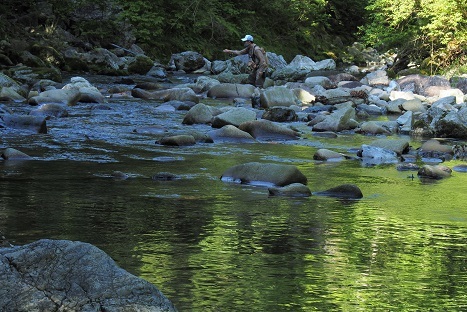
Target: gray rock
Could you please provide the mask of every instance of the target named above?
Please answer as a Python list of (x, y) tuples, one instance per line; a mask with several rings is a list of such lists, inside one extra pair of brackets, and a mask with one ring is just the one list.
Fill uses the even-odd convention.
[(232, 125), (226, 125), (219, 129), (213, 130), (206, 133), (211, 137), (214, 142), (220, 142), (241, 143), (253, 143), (257, 141), (248, 133), (239, 129)]
[(47, 90), (43, 92), (39, 93), (39, 95), (31, 97), (28, 101), (30, 105), (51, 104), (50, 103), (62, 104), (70, 106), (74, 106), (79, 101), (81, 97), (81, 93), (75, 89), (68, 89), (70, 90), (62, 89), (50, 89), (52, 90)]
[(399, 163), (399, 160), (396, 153), (390, 150), (387, 150), (383, 148), (362, 144), (361, 156), (364, 164), (367, 165), (376, 165), (392, 163)]
[(174, 54), (172, 56), (172, 60), (170, 61), (173, 61), (177, 70), (182, 70), (188, 73), (192, 72), (201, 68), (205, 65), (205, 60), (201, 54), (197, 52), (189, 51), (185, 51), (185, 52)]
[(314, 160), (331, 161), (329, 160), (337, 161), (339, 160), (343, 160), (347, 157), (345, 155), (328, 149), (318, 149), (315, 153), (313, 157)]
[(213, 98), (235, 98), (237, 97), (250, 98), (255, 91), (255, 87), (251, 85), (234, 83), (222, 83), (215, 85), (208, 91), (207, 96)]
[(261, 107), (266, 108), (277, 106), (281, 106), (288, 107), (297, 104), (298, 100), (293, 91), (285, 87), (280, 86), (278, 87), (272, 87), (262, 91), (260, 95)]
[(298, 134), (296, 131), (267, 120), (253, 120), (255, 121), (243, 122), (239, 127), (240, 130), (247, 132), (256, 139), (261, 140), (291, 140), (298, 139)]
[(266, 163), (251, 162), (240, 165), (234, 166), (226, 170), (221, 176), (221, 180), (231, 182), (235, 182), (251, 184), (271, 184), (277, 186), (284, 186), (295, 183), (307, 184), (307, 178), (300, 172), (296, 166), (290, 165)]
[(173, 304), (153, 285), (119, 268), (113, 260), (101, 250), (96, 247), (86, 243), (60, 240), (47, 240), (43, 239), (27, 245), (0, 249), (0, 310), (5, 312), (22, 311), (138, 311), (147, 311), (162, 312), (177, 311)]
[(190, 125), (195, 124), (205, 124), (210, 123), (213, 117), (213, 114), (214, 110), (212, 107), (202, 103), (198, 103), (189, 110), (185, 116), (182, 122), (184, 124)]
[(215, 116), (212, 119), (212, 128), (220, 128), (226, 125), (231, 125), (238, 126), (244, 122), (256, 120), (256, 113), (252, 110), (240, 107), (230, 109), (225, 112)]
[(360, 82), (366, 85), (375, 86), (388, 86), (389, 84), (389, 79), (385, 70), (377, 70), (366, 75)]
[(337, 110), (333, 112), (328, 116), (326, 116), (324, 120), (318, 123), (313, 126), (313, 131), (332, 131), (337, 132), (354, 128), (359, 124), (355, 124), (355, 120), (354, 120), (356, 116), (355, 109), (351, 107), (346, 107)]

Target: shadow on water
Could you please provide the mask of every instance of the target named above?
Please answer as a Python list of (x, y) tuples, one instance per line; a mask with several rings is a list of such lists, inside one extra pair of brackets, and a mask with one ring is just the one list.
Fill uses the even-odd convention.
[[(95, 111), (89, 103), (70, 109), (70, 117), (48, 121), (49, 135), (32, 135), (1, 129), (0, 148), (15, 147), (34, 157), (32, 161), (0, 161), (0, 231), (14, 244), (23, 244), (42, 238), (79, 240), (94, 244), (109, 254), (123, 268), (153, 283), (174, 302), (180, 311), (312, 311), (467, 310), (467, 250), (466, 174), (455, 171), (449, 179), (430, 181), (407, 177), (412, 173), (397, 171), (394, 165), (366, 167), (356, 160), (328, 163), (313, 161), (313, 154), (318, 148), (325, 147), (345, 152), (375, 139), (356, 135), (334, 139), (306, 137), (296, 142), (269, 142), (249, 144), (197, 144), (191, 147), (173, 148), (158, 146), (155, 142), (164, 135), (197, 131), (203, 133), (210, 127), (206, 125), (191, 127), (180, 125), (185, 112), (160, 113), (156, 109), (160, 102), (108, 100), (109, 111)], [(361, 200), (347, 200), (323, 196), (292, 198), (270, 196), (266, 187), (222, 182), (219, 178), (228, 167), (251, 161), (293, 164), (308, 178), (308, 185), (312, 192), (324, 191), (337, 185), (351, 183), (358, 185), (364, 194)], [(180, 178), (166, 181), (156, 180), (152, 177), (160, 172), (172, 174)], [(164, 131), (134, 132), (139, 128), (156, 126)], [(15, 111), (24, 113), (30, 108), (16, 104)], [(453, 161), (446, 164), (451, 167), (462, 163)]]

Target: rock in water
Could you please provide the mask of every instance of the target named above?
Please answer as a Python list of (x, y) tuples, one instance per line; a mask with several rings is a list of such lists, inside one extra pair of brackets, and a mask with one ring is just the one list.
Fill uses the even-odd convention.
[(224, 181), (229, 181), (253, 184), (271, 184), (277, 186), (284, 186), (295, 183), (307, 184), (307, 178), (299, 171), (297, 167), (289, 165), (265, 163), (251, 162), (231, 167), (222, 174), (221, 179)]
[(22, 311), (168, 311), (177, 311), (173, 304), (153, 285), (119, 268), (113, 260), (101, 250), (94, 246), (86, 243), (61, 240), (49, 240), (43, 239), (27, 245), (0, 249), (0, 310), (5, 312)]

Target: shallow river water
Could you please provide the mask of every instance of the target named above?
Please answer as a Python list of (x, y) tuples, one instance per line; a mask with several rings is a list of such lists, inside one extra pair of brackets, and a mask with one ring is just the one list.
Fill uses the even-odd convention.
[[(194, 146), (177, 148), (160, 146), (154, 142), (166, 134), (205, 132), (211, 128), (207, 125), (185, 126), (180, 123), (186, 111), (166, 113), (155, 110), (160, 103), (133, 99), (128, 100), (108, 98), (109, 110), (92, 109), (94, 104), (80, 104), (69, 109), (70, 117), (47, 121), (48, 134), (29, 134), (19, 130), (0, 129), (0, 148), (13, 147), (35, 157), (29, 161), (0, 161), (0, 232), (13, 244), (25, 244), (42, 238), (76, 240), (91, 243), (105, 251), (124, 269), (154, 284), (182, 311), (467, 311), (467, 173), (453, 172), (452, 177), (436, 181), (421, 180), (412, 172), (397, 171), (394, 165), (367, 167), (357, 160), (326, 163), (314, 161), (313, 155), (317, 149), (324, 147), (348, 154), (376, 138), (358, 135), (341, 135), (335, 139), (312, 137), (305, 124), (293, 125), (305, 131), (302, 139), (294, 142), (264, 142), (251, 144), (199, 143)], [(231, 166), (252, 161), (293, 164), (308, 178), (308, 186), (314, 193), (346, 182), (358, 185), (365, 196), (360, 200), (346, 201), (327, 197), (289, 198), (268, 196), (267, 187), (227, 183), (220, 180), (222, 173)], [(180, 178), (172, 181), (155, 181), (152, 176), (161, 172), (170, 172)], [(25, 113), (33, 108), (25, 104), (8, 104), (16, 113)], [(116, 170), (127, 174), (129, 179), (115, 179), (112, 175)], [(449, 168), (466, 162), (450, 161), (445, 163)], [(212, 100), (202, 101), (214, 105), (226, 105)], [(415, 148), (422, 143), (408, 137)], [(167, 129), (167, 133), (157, 133), (159, 128)]]

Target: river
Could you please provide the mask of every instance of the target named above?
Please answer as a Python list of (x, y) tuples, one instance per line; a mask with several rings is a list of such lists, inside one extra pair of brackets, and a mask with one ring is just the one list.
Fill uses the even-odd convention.
[[(108, 109), (93, 109), (95, 104), (80, 104), (69, 109), (69, 117), (48, 120), (48, 134), (25, 134), (22, 130), (1, 129), (0, 149), (13, 146), (35, 158), (29, 161), (0, 161), (0, 232), (13, 244), (25, 244), (42, 238), (76, 240), (91, 243), (105, 251), (124, 269), (154, 284), (182, 311), (467, 311), (467, 173), (453, 171), (451, 178), (433, 181), (419, 179), (415, 172), (397, 171), (394, 165), (366, 166), (357, 160), (325, 163), (312, 160), (316, 150), (323, 147), (348, 154), (376, 138), (357, 134), (341, 134), (337, 139), (313, 137), (304, 122), (293, 125), (305, 133), (300, 140), (287, 142), (265, 142), (249, 144), (201, 143), (188, 147), (168, 147), (154, 144), (162, 135), (195, 132), (205, 133), (211, 128), (206, 125), (186, 126), (181, 123), (186, 111), (158, 112), (156, 108), (160, 102), (107, 98)], [(308, 178), (308, 186), (314, 192), (346, 183), (355, 183), (365, 195), (361, 200), (346, 201), (317, 195), (306, 198), (271, 197), (264, 186), (242, 185), (220, 181), (220, 176), (228, 167), (251, 161), (293, 164)], [(179, 177), (170, 181), (153, 180), (153, 175), (166, 171)], [(26, 104), (8, 104), (16, 113), (26, 113), (33, 108)], [(92, 83), (99, 85), (112, 78), (86, 77)], [(407, 137), (415, 149), (423, 143), (418, 139)], [(201, 101), (213, 105), (225, 105), (229, 102), (211, 100)], [(443, 163), (451, 168), (465, 162), (453, 160)], [(116, 179), (113, 173), (118, 171), (128, 175), (127, 179)]]

